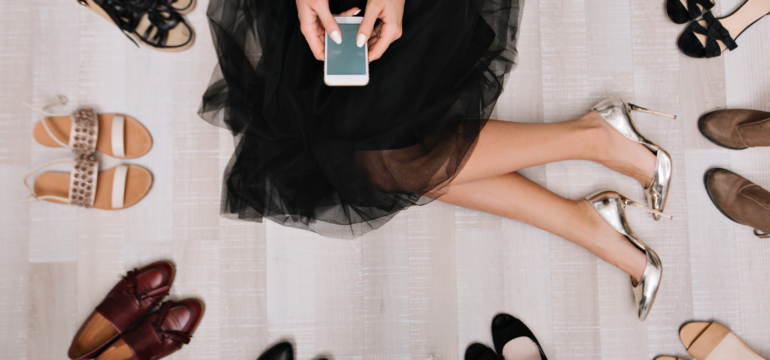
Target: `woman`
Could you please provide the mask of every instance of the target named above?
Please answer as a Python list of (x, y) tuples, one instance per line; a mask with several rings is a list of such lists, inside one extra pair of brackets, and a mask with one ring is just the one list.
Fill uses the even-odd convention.
[[(632, 276), (640, 318), (646, 317), (660, 279), (660, 260), (627, 226), (623, 212), (630, 201), (614, 193), (604, 193), (583, 201), (565, 200), (516, 173), (519, 169), (565, 160), (593, 160), (637, 180), (646, 188), (653, 213), (663, 209), (670, 179), (670, 157), (635, 131), (628, 112), (632, 109), (644, 111), (617, 100), (604, 101), (581, 118), (562, 123), (532, 124), (487, 120), (503, 87), (504, 76), (512, 69), (516, 55), (515, 43), (521, 12), (519, 0), (375, 0), (299, 0), (295, 2), (256, 0), (211, 0), (209, 15), (220, 62), (199, 113), (208, 121), (229, 128), (236, 137), (236, 151), (225, 175), (222, 213), (260, 222), (263, 216), (282, 224), (335, 236), (357, 236), (383, 225), (399, 211), (434, 199), (532, 224), (576, 243)], [(363, 9), (363, 20), (356, 38), (368, 42), (370, 53), (370, 82), (366, 87), (327, 87), (323, 81), (323, 34), (339, 31), (332, 14), (351, 16)]]

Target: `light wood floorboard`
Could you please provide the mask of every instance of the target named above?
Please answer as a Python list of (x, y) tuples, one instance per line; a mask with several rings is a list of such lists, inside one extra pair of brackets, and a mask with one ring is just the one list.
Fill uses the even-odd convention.
[[(645, 135), (668, 150), (674, 159), (673, 189), (666, 211), (676, 219), (654, 222), (648, 214), (633, 211), (628, 215), (636, 232), (661, 256), (665, 268), (662, 287), (650, 317), (643, 324), (636, 319), (628, 276), (561, 238), (521, 223), (437, 202), (401, 213), (380, 229), (355, 240), (332, 239), (270, 223), (248, 223), (219, 217), (222, 175), (234, 149), (231, 135), (198, 119), (197, 108), (217, 61), (205, 15), (207, 0), (187, 17), (197, 33), (197, 44), (187, 52), (172, 54), (136, 48), (117, 29), (73, 0), (0, 1), (0, 282), (0, 359), (63, 359), (74, 332), (124, 272), (155, 260), (170, 259), (177, 265), (177, 277), (170, 296), (175, 300), (194, 296), (206, 302), (206, 315), (192, 342), (171, 359), (254, 359), (270, 345), (286, 339), (295, 343), (298, 359), (329, 358), (359, 360), (461, 359), (471, 341), (493, 345), (489, 326), (494, 315), (505, 311), (523, 319), (537, 335), (550, 359), (650, 359), (659, 354), (686, 355), (677, 335), (680, 324), (692, 320), (717, 320), (729, 326), (757, 353), (770, 358), (770, 286), (770, 242), (756, 239), (749, 228), (733, 223), (713, 207), (704, 190), (702, 176), (709, 167), (726, 167), (770, 189), (770, 148), (730, 151), (711, 144), (696, 129), (699, 115), (725, 107), (770, 110), (770, 20), (763, 19), (739, 38), (739, 49), (715, 60), (685, 58), (674, 46), (683, 27), (667, 20), (662, 0), (526, 0), (519, 36), (519, 59), (493, 114), (504, 121), (557, 122), (577, 118), (603, 98), (617, 96), (646, 107), (679, 115), (677, 121), (638, 113), (636, 123)], [(80, 209), (46, 203), (21, 203), (27, 192), (19, 182), (30, 168), (50, 160), (71, 157), (67, 150), (41, 147), (30, 134), (40, 115), (19, 104), (24, 101), (41, 107), (56, 95), (67, 95), (70, 106), (87, 105), (101, 112), (121, 112), (139, 119), (152, 133), (155, 148), (147, 156), (127, 162), (151, 169), (155, 181), (150, 195), (130, 210), (113, 212)], [(523, 175), (563, 196), (576, 199), (598, 190), (611, 189), (642, 201), (642, 189), (631, 179), (589, 162), (564, 162), (522, 170)], [(716, 14), (732, 13), (744, 0), (717, 0)], [(103, 169), (121, 163), (102, 155)]]

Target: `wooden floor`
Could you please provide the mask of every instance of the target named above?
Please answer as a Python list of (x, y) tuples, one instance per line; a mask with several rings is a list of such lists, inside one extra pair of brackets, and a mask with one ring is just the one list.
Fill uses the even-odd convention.
[[(285, 338), (295, 342), (298, 359), (462, 359), (466, 345), (476, 340), (492, 345), (489, 324), (496, 312), (508, 312), (523, 319), (534, 331), (551, 359), (650, 359), (659, 354), (687, 354), (678, 339), (678, 327), (686, 321), (715, 319), (730, 327), (756, 352), (770, 358), (770, 241), (755, 238), (749, 228), (732, 223), (713, 208), (703, 188), (702, 174), (713, 165), (731, 169), (770, 189), (770, 148), (731, 152), (712, 145), (699, 134), (695, 120), (705, 112), (725, 107), (770, 110), (770, 20), (762, 20), (740, 37), (738, 50), (715, 60), (694, 60), (680, 54), (674, 44), (683, 27), (667, 20), (662, 0), (526, 0), (520, 37), (520, 61), (497, 105), (496, 118), (513, 121), (554, 122), (576, 118), (605, 97), (618, 96), (648, 107), (681, 115), (678, 121), (638, 114), (640, 130), (671, 152), (675, 165), (673, 187), (667, 209), (675, 220), (654, 222), (648, 215), (634, 211), (630, 216), (634, 229), (662, 258), (665, 276), (654, 309), (644, 324), (636, 319), (628, 276), (565, 240), (514, 221), (438, 203), (406, 211), (379, 230), (356, 240), (329, 239), (270, 223), (256, 224), (219, 218), (221, 174), (233, 150), (231, 135), (200, 120), (195, 113), (216, 61), (205, 16), (206, 0), (188, 18), (198, 32), (197, 44), (187, 52), (172, 55), (134, 47), (116, 28), (72, 0), (0, 1), (0, 337), (0, 359), (62, 359), (77, 328), (125, 271), (159, 259), (172, 259), (179, 267), (171, 298), (200, 297), (208, 309), (194, 340), (173, 359), (254, 359), (270, 344)], [(127, 211), (106, 212), (42, 203), (21, 203), (26, 194), (20, 180), (30, 168), (53, 159), (72, 157), (66, 150), (41, 147), (31, 138), (32, 128), (39, 115), (20, 105), (22, 101), (43, 105), (58, 93), (69, 97), (71, 104), (94, 106), (98, 111), (127, 113), (145, 123), (156, 142), (150, 154), (131, 163), (147, 166), (156, 178), (149, 197)], [(597, 190), (612, 189), (643, 201), (643, 192), (633, 181), (590, 162), (568, 162), (528, 169), (523, 174), (565, 197), (579, 198)], [(717, 0), (716, 13), (729, 14), (742, 0)], [(119, 163), (104, 157), (103, 169)]]

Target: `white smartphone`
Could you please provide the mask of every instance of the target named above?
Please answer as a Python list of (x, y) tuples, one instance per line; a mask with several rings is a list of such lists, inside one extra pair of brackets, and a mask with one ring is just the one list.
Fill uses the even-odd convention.
[(340, 29), (342, 40), (341, 44), (334, 43), (326, 33), (325, 46), (324, 77), (325, 83), (329, 86), (363, 86), (368, 84), (369, 79), (368, 56), (368, 45), (366, 44), (360, 48), (356, 45), (356, 39), (359, 27), (363, 17), (335, 17)]

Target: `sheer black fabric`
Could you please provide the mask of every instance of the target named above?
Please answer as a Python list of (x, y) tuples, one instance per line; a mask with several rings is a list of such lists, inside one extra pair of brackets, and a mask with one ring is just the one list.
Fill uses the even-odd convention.
[[(471, 153), (478, 136), (503, 89), (504, 76), (513, 68), (516, 56), (515, 42), (521, 13), (521, 0), (406, 0), (401, 38), (392, 43), (381, 59), (370, 64), (370, 83), (363, 87), (327, 87), (323, 80), (323, 63), (315, 59), (300, 31), (295, 0), (210, 0), (208, 15), (219, 62), (198, 113), (210, 123), (230, 129), (235, 138), (235, 152), (224, 175), (222, 215), (257, 221), (265, 219), (335, 237), (354, 237), (380, 227), (400, 211), (414, 205), (422, 205), (436, 198), (460, 170)], [(365, 1), (330, 0), (332, 14), (354, 7), (365, 8)]]

